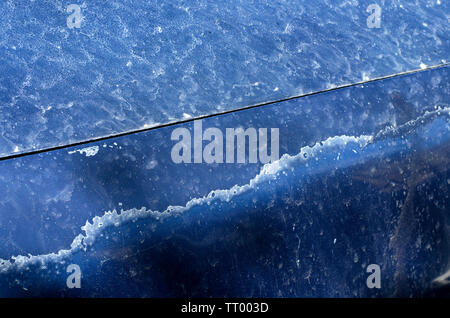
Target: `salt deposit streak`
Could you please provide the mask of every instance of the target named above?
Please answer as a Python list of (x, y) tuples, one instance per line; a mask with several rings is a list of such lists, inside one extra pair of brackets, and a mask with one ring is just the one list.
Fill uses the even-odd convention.
[[(15, 269), (19, 270), (29, 265), (38, 264), (44, 265), (50, 262), (62, 262), (78, 251), (84, 250), (93, 244), (104, 228), (111, 226), (119, 226), (127, 222), (150, 217), (161, 220), (171, 216), (177, 216), (197, 206), (210, 203), (215, 200), (219, 200), (228, 202), (234, 197), (253, 189), (258, 185), (270, 180), (279, 172), (290, 168), (294, 163), (305, 162), (309, 160), (325, 150), (337, 151), (346, 147), (350, 144), (363, 148), (374, 141), (374, 136), (364, 135), (358, 137), (342, 135), (329, 138), (312, 146), (306, 146), (301, 148), (299, 153), (293, 156), (285, 154), (278, 160), (272, 163), (265, 164), (258, 175), (251, 179), (249, 183), (241, 186), (236, 185), (229, 189), (217, 190), (213, 190), (206, 196), (199, 198), (195, 198), (187, 202), (186, 206), (168, 206), (163, 212), (150, 210), (144, 207), (140, 209), (135, 208), (118, 213), (116, 210), (105, 212), (103, 216), (97, 216), (92, 219), (92, 224), (88, 221), (80, 228), (85, 234), (79, 234), (73, 241), (69, 249), (61, 250), (55, 253), (43, 254), (44, 255), (13, 256), (8, 260), (0, 259), (0, 273), (5, 273), (11, 270)], [(430, 114), (441, 115), (450, 115), (450, 107), (443, 108), (439, 107), (433, 111), (425, 113), (423, 116), (406, 123), (402, 126), (408, 127), (412, 126), (416, 123), (425, 122), (421, 119), (428, 119)], [(396, 131), (401, 133), (401, 127), (397, 127)], [(375, 135), (380, 136), (383, 131)]]
[(303, 147), (297, 155), (293, 156), (285, 154), (278, 161), (264, 165), (259, 174), (254, 177), (249, 183), (241, 186), (235, 185), (229, 189), (213, 190), (206, 196), (199, 198), (195, 198), (187, 202), (186, 206), (168, 206), (163, 212), (150, 210), (145, 208), (137, 209), (123, 210), (119, 213), (115, 210), (105, 212), (104, 216), (97, 216), (92, 219), (92, 224), (88, 221), (80, 228), (85, 234), (79, 234), (73, 241), (69, 249), (61, 250), (55, 253), (51, 253), (42, 255), (14, 256), (9, 260), (0, 259), (0, 273), (4, 273), (14, 269), (21, 269), (27, 266), (35, 264), (45, 265), (49, 262), (61, 262), (80, 250), (86, 250), (87, 247), (93, 244), (104, 228), (111, 226), (119, 226), (127, 222), (149, 217), (159, 220), (172, 216), (180, 215), (196, 206), (210, 203), (215, 200), (219, 200), (229, 202), (234, 197), (255, 188), (259, 184), (263, 183), (274, 175), (281, 171), (290, 167), (293, 163), (301, 161), (305, 162), (326, 149), (332, 148), (333, 150), (345, 147), (350, 143), (354, 144), (362, 148), (370, 142), (373, 137), (365, 135), (358, 137), (344, 135), (332, 137), (311, 147), (309, 146)]

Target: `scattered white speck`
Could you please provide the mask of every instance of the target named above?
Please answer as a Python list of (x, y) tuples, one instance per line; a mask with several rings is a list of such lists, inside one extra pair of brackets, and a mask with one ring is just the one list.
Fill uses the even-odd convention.
[(19, 150), (18, 146), (15, 146), (14, 150), (12, 151), (15, 153), (19, 152)]
[(159, 163), (155, 160), (152, 160), (148, 162), (145, 167), (147, 168), (145, 169), (150, 169), (148, 170), (155, 168), (158, 164)]
[(52, 106), (48, 105), (50, 106), (48, 106), (44, 108), (42, 108), (41, 112), (44, 114), (48, 111), (52, 109)]
[(128, 61), (126, 65), (127, 67), (131, 67), (132, 66), (132, 62), (130, 61)]
[(288, 23), (285, 27), (284, 31), (283, 33), (287, 34), (291, 34), (293, 30), (294, 29), (292, 25)]
[(333, 244), (336, 244), (337, 239), (335, 238), (333, 242)]
[(336, 85), (331, 83), (328, 83), (327, 85), (327, 89), (332, 89), (336, 88)]
[(190, 116), (192, 115), (186, 114), (188, 113), (183, 113), (183, 118), (187, 119), (192, 117)]
[(427, 65), (423, 63), (421, 63), (420, 66), (421, 69), (426, 69), (427, 67)]
[(73, 154), (77, 152), (81, 154), (83, 154), (87, 157), (94, 156), (98, 153), (99, 149), (99, 146), (91, 146), (93, 147), (89, 147), (68, 152), (69, 154)]

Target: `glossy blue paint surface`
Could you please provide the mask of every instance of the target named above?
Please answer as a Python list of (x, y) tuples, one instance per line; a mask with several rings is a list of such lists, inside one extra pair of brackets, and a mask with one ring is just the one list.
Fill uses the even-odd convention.
[[(436, 291), (433, 280), (448, 270), (449, 250), (449, 154), (450, 148), (449, 67), (438, 69), (352, 87), (202, 120), (203, 128), (279, 128), (281, 160), (271, 164), (174, 164), (171, 157), (173, 129), (185, 127), (194, 132), (192, 122), (80, 146), (0, 162), (0, 191), (3, 195), (0, 204), (0, 296), (81, 296), (208, 297), (212, 296), (333, 297), (422, 296)], [(66, 284), (68, 264), (78, 264), (83, 272), (82, 289), (68, 289)], [(366, 285), (368, 264), (379, 264), (382, 270), (382, 289), (369, 289)]]
[(448, 1), (378, 1), (382, 10), (380, 28), (371, 28), (367, 21), (372, 13), (368, 8), (375, 1), (305, 1), (240, 1), (236, 0), (200, 1), (165, 0), (161, 1), (77, 1), (82, 19), (78, 28), (73, 26), (72, 11), (67, 11), (73, 0), (19, 0), (0, 2), (0, 156), (60, 145), (241, 107), (316, 91), (332, 87), (448, 62), (450, 49), (448, 16), (450, 12)]

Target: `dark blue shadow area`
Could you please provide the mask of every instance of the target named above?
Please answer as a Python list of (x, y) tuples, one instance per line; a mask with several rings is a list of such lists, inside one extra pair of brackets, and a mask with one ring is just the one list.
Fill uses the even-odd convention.
[[(193, 122), (83, 146), (0, 162), (0, 190), (4, 195), (0, 205), (0, 296), (86, 296), (199, 297), (222, 296), (315, 297), (352, 297), (425, 296), (436, 291), (432, 281), (447, 270), (450, 248), (448, 231), (450, 134), (449, 125), (449, 67), (405, 76), (203, 120), (203, 128), (279, 128), (281, 159), (271, 164), (174, 164), (170, 154), (175, 142), (170, 139), (174, 129), (184, 127), (193, 133)], [(71, 290), (66, 287), (67, 265), (78, 264), (82, 271), (82, 288)], [(382, 289), (368, 289), (366, 267), (377, 263), (381, 267)]]

